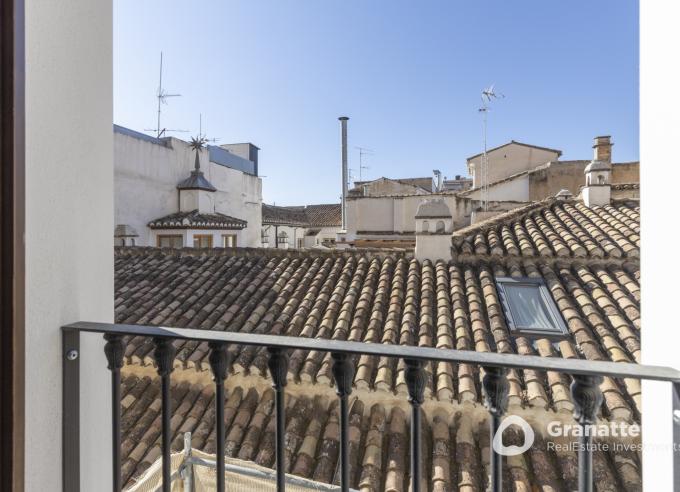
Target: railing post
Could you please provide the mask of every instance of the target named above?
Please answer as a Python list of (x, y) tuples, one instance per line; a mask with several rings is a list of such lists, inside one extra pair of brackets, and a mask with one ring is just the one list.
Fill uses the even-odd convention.
[(63, 330), (62, 335), (62, 408), (63, 415), (62, 430), (62, 487), (64, 492), (80, 492), (80, 487), (80, 396), (79, 373), (80, 351), (80, 333), (75, 330)]
[(354, 376), (354, 368), (350, 359), (346, 353), (332, 353), (333, 364), (332, 370), (336, 386), (336, 392), (340, 399), (340, 448), (341, 478), (340, 483), (342, 492), (348, 492), (350, 487), (349, 450), (349, 420), (348, 397), (351, 393)]
[(184, 465), (182, 477), (183, 481), (183, 492), (193, 492), (194, 488), (193, 477), (193, 463), (191, 462), (192, 454), (192, 432), (185, 432), (183, 437), (184, 447), (183, 451), (184, 457)]
[(672, 393), (672, 400), (673, 412), (672, 416), (673, 420), (673, 482), (674, 492), (680, 492), (680, 382), (676, 381), (671, 383)]
[(421, 481), (421, 406), (424, 400), (424, 391), (426, 383), (426, 376), (423, 366), (423, 361), (416, 359), (405, 359), (406, 368), (405, 377), (407, 385), (409, 397), (409, 401), (412, 407), (411, 426), (411, 461), (410, 465), (411, 471), (411, 492), (419, 492)]
[(287, 383), (288, 361), (288, 355), (282, 348), (268, 347), (269, 357), (268, 362), (268, 366), (273, 383), (273, 387), (275, 391), (276, 419), (276, 460), (277, 492), (283, 492), (285, 489), (285, 475), (286, 471), (285, 460), (285, 398), (284, 389)]
[(603, 376), (589, 375), (573, 375), (573, 380), (570, 388), (572, 397), (575, 407), (574, 416), (581, 428), (581, 433), (578, 444), (578, 492), (593, 492), (592, 436), (588, 426), (594, 424), (596, 420), (597, 413), (602, 403), (603, 397), (599, 387), (603, 380)]
[(155, 349), (154, 350), (154, 358), (157, 365), (157, 371), (161, 379), (162, 421), (162, 492), (171, 492), (171, 456), (170, 458), (172, 440), (171, 431), (171, 412), (170, 389), (170, 375), (173, 370), (173, 364), (176, 352), (172, 339), (166, 338), (154, 338)]
[(485, 396), (485, 402), (490, 414), (490, 460), (491, 470), (490, 485), (493, 492), (502, 492), (503, 472), (503, 456), (495, 451), (493, 445), (494, 439), (499, 428), (501, 420), (507, 409), (507, 402), (509, 390), (509, 384), (507, 378), (507, 369), (499, 367), (484, 367), (485, 374), (483, 378), (483, 385)]
[(218, 342), (212, 342), (208, 344), (211, 351), (209, 357), (209, 362), (213, 373), (215, 385), (215, 409), (217, 446), (216, 467), (217, 492), (225, 492), (225, 430), (224, 407), (225, 403), (224, 386), (224, 382), (227, 376), (228, 359), (227, 350), (227, 344)]
[(108, 368), (111, 372), (112, 412), (112, 456), (113, 492), (119, 492), (122, 490), (121, 463), (121, 393), (120, 388), (121, 378), (120, 371), (123, 365), (125, 346), (122, 335), (114, 334), (104, 334), (105, 343), (104, 350), (108, 364)]

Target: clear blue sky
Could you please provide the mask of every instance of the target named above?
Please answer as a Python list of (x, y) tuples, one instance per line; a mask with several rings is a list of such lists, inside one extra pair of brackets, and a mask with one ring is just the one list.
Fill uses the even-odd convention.
[(583, 1), (515, 1), (295, 0), (184, 1), (116, 0), (114, 7), (114, 122), (138, 130), (154, 127), (160, 50), (164, 52), (164, 85), (168, 91), (183, 94), (163, 107), (163, 126), (191, 130), (180, 139), (198, 132), (200, 112), (209, 137), (217, 137), (223, 143), (251, 141), (259, 146), (264, 200), (282, 205), (337, 202), (340, 192), (339, 115), (349, 115), (350, 165), (358, 175), (358, 146), (369, 147), (376, 153), (366, 159), (364, 178), (427, 176), (437, 167), (446, 175), (465, 174), (465, 158), (481, 150), (480, 90), (492, 83), (507, 97), (494, 104), (489, 121), (489, 147), (512, 139), (563, 150), (563, 159), (590, 159), (592, 136), (612, 134), (615, 161), (638, 160), (638, 133), (638, 3), (630, 0)]

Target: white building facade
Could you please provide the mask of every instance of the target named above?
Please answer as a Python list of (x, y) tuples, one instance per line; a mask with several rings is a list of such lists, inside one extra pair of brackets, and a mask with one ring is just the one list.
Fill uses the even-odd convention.
[(158, 139), (120, 126), (114, 126), (115, 240), (117, 245), (213, 247), (260, 247), (262, 188), (261, 179), (258, 175), (257, 147), (251, 144), (231, 144), (220, 146), (208, 146), (199, 152), (199, 170), (203, 178), (215, 190), (186, 187), (179, 189), (179, 185), (188, 180), (196, 169), (195, 153), (188, 142), (172, 137)]

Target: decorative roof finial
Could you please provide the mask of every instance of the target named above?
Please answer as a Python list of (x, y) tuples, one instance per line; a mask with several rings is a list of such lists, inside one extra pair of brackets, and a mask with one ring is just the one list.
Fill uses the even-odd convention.
[(217, 189), (205, 178), (200, 170), (200, 160), (199, 153), (208, 140), (200, 135), (192, 138), (189, 144), (190, 147), (195, 150), (195, 169), (191, 172), (191, 176), (178, 184), (177, 188), (181, 190), (195, 189), (199, 189), (213, 192)]
[(195, 150), (195, 170), (198, 171), (200, 170), (200, 163), (199, 154), (202, 149), (207, 142), (206, 138), (200, 135), (196, 137), (192, 137), (190, 144), (189, 144), (192, 149)]

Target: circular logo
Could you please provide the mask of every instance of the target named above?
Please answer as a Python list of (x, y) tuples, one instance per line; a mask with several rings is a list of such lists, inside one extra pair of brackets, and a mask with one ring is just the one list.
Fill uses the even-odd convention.
[[(523, 453), (529, 449), (533, 443), (535, 438), (535, 435), (533, 430), (527, 421), (521, 417), (516, 415), (511, 415), (504, 418), (498, 428), (494, 436), (492, 444), (494, 451), (499, 454), (505, 456), (515, 456)], [(522, 429), (524, 436), (524, 443), (520, 446), (513, 445), (505, 446), (502, 439), (503, 431), (512, 425), (517, 425)]]

